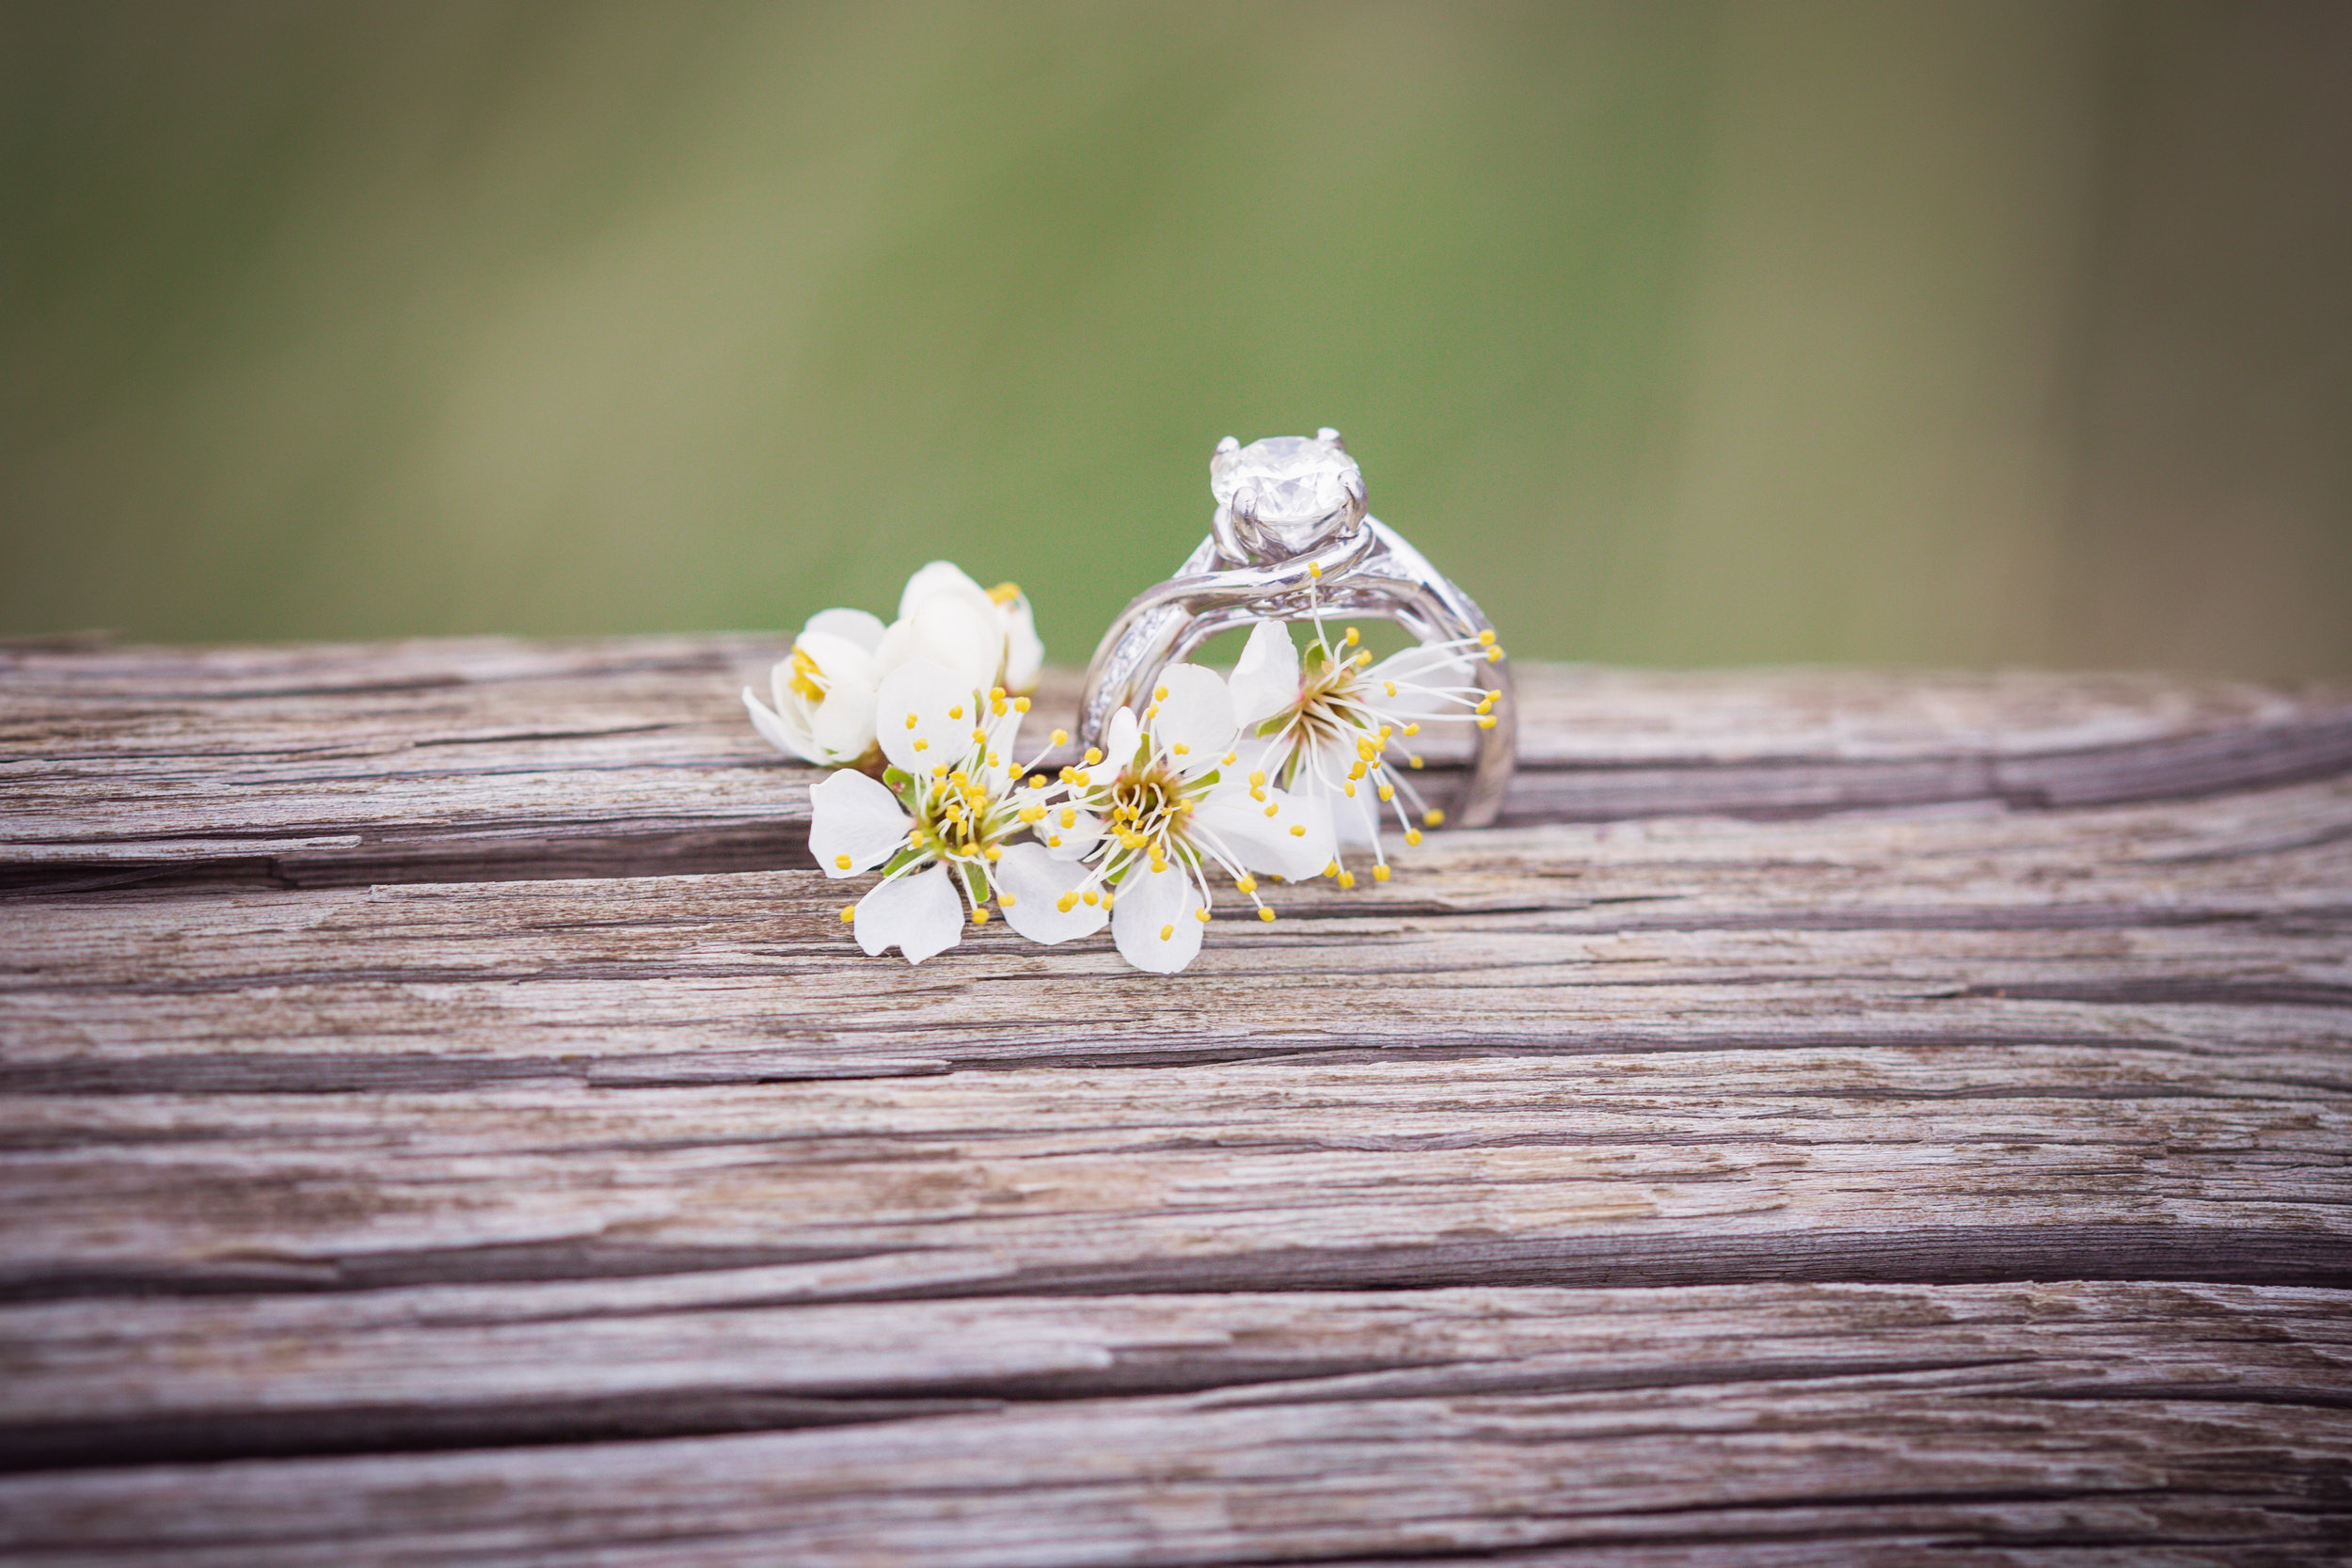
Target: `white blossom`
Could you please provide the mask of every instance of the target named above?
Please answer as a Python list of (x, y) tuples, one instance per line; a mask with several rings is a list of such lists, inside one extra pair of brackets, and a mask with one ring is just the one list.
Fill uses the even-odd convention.
[(1165, 671), (1141, 719), (1125, 707), (1112, 715), (1100, 748), (1089, 749), (1082, 765), (1067, 768), (1033, 827), (1046, 853), (1025, 859), (1025, 874), (1040, 874), (1057, 863), (1069, 867), (1068, 880), (1046, 906), (1013, 923), (1023, 933), (1049, 942), (1099, 928), (1107, 911), (1118, 950), (1135, 967), (1164, 974), (1179, 973), (1196, 957), (1214, 907), (1213, 882), (1220, 872), (1271, 921), (1275, 913), (1257, 898), (1255, 872), (1298, 880), (1321, 873), (1334, 851), (1329, 814), (1320, 800), (1294, 797), (1257, 775), (1246, 782), (1235, 774), (1237, 725), (1233, 698), (1224, 678), (1198, 666), (1179, 665)]
[(983, 689), (1000, 687), (1016, 695), (1035, 689), (1043, 656), (1028, 600), (1012, 582), (987, 591), (949, 562), (933, 562), (914, 573), (902, 591), (898, 620), (886, 626), (876, 615), (854, 609), (827, 609), (811, 617), (795, 641), (791, 654), (772, 668), (767, 705), (747, 687), (742, 697), (755, 728), (777, 750), (819, 766), (873, 768), (882, 760), (877, 742), (876, 708), (880, 685), (894, 671), (916, 659), (930, 662)]
[(983, 689), (962, 674), (925, 658), (907, 662), (882, 678), (878, 689), (879, 745), (889, 765), (881, 782), (853, 769), (834, 772), (812, 787), (810, 847), (825, 875), (839, 879), (880, 868), (883, 880), (841, 914), (869, 956), (895, 946), (914, 964), (960, 942), (965, 923), (986, 924), (993, 896), (1011, 914), (1020, 893), (995, 885), (1000, 862), (1015, 860), (1006, 842), (1027, 823), (1011, 792), (1024, 768), (1009, 757), (1029, 699), (1009, 694), (1000, 686)]
[[(1240, 752), (1255, 771), (1328, 806), (1338, 846), (1371, 849), (1375, 880), (1390, 877), (1381, 839), (1384, 817), (1392, 817), (1410, 847), (1422, 842), (1422, 827), (1440, 825), (1445, 813), (1427, 804), (1409, 779), (1394, 771), (1392, 751), (1403, 753), (1406, 770), (1421, 769), (1423, 758), (1409, 744), (1430, 723), (1453, 722), (1491, 729), (1497, 695), (1476, 684), (1475, 661), (1499, 662), (1503, 656), (1492, 633), (1412, 647), (1375, 662), (1352, 626), (1334, 642), (1318, 618), (1303, 660), (1285, 624), (1256, 622), (1233, 673), (1232, 688), (1246, 736)], [(1335, 857), (1327, 869), (1344, 889), (1355, 886), (1356, 876)]]

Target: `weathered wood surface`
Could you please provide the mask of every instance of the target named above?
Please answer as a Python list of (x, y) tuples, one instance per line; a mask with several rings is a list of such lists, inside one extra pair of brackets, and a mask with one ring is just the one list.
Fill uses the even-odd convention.
[(1127, 971), (1104, 940), (1041, 950), (993, 927), (918, 969), (860, 956), (833, 916), (842, 890), (797, 865), (806, 773), (762, 754), (732, 695), (772, 644), (683, 639), (553, 647), (483, 642), (320, 650), (15, 649), (0, 655), (0, 1556), (52, 1562), (1279, 1562), (2338, 1561), (2352, 1540), (2352, 712), (2344, 693), (2135, 678), (1526, 673), (1529, 768), (1506, 830), (1432, 836), (1387, 886), (1278, 888), (1276, 925), (1220, 921), (1190, 974)]
[[(760, 685), (784, 644), (755, 638), (695, 638), (548, 645), (489, 640), (319, 648), (89, 649), (0, 646), (0, 783), (9, 805), (0, 828), (0, 886), (90, 886), (157, 874), (242, 877), (294, 884), (806, 867), (804, 785), (818, 775), (778, 758), (745, 723), (738, 691)], [(2352, 769), (2352, 693), (2134, 676), (1966, 675), (1899, 678), (1821, 671), (1683, 674), (1524, 666), (1521, 771), (1505, 804), (1507, 823), (1602, 820), (1705, 812), (1760, 816), (1968, 801), (2065, 806), (2187, 797)], [(1030, 734), (1071, 723), (1077, 685), (1065, 672), (1048, 681)]]

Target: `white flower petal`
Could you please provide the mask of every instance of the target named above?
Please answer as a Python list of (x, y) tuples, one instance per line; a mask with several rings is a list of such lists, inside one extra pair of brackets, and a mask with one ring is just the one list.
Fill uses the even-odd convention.
[(943, 596), (959, 599), (977, 609), (993, 612), (994, 603), (977, 582), (952, 563), (945, 561), (933, 561), (916, 571), (903, 588), (898, 613), (901, 620), (910, 620), (922, 606), (932, 599)]
[(1200, 895), (1190, 876), (1174, 864), (1157, 873), (1139, 863), (1118, 886), (1112, 921), (1115, 941), (1121, 955), (1135, 967), (1159, 974), (1175, 974), (1186, 967), (1200, 948), (1203, 924), (1195, 913), (1201, 906)]
[(845, 678), (836, 680), (823, 702), (815, 707), (811, 721), (812, 736), (824, 762), (837, 766), (855, 766), (875, 745), (876, 692), (870, 684)]
[(1248, 869), (1271, 873), (1295, 881), (1320, 875), (1336, 856), (1331, 814), (1322, 800), (1268, 786), (1264, 802), (1256, 800), (1244, 783), (1227, 782), (1214, 786), (1195, 810), (1199, 828)]
[(927, 659), (957, 673), (969, 685), (984, 690), (994, 685), (1004, 658), (1004, 637), (1001, 618), (993, 603), (984, 598), (978, 608), (958, 597), (939, 594), (922, 602), (906, 620), (911, 629), (910, 659)]
[(820, 610), (809, 618), (802, 635), (825, 634), (850, 641), (870, 656), (878, 646), (885, 628), (879, 617), (862, 610), (835, 608)]
[[(1086, 854), (1104, 834), (1100, 819), (1083, 807), (1066, 804), (1048, 807), (1048, 816), (1033, 828), (1053, 857), (1058, 860), (1072, 860)], [(1068, 826), (1062, 825), (1065, 812), (1071, 819)]]
[(824, 874), (836, 879), (868, 870), (886, 862), (904, 845), (913, 823), (895, 796), (884, 786), (866, 774), (846, 769), (833, 773), (810, 788), (813, 816), (808, 846)]
[(1024, 694), (1034, 690), (1041, 675), (1044, 649), (1035, 629), (1033, 610), (1025, 595), (1018, 595), (1000, 607), (1004, 617), (1005, 645), (1002, 683), (1011, 693)]
[(1224, 679), (1213, 671), (1191, 664), (1178, 664), (1163, 671), (1154, 686), (1155, 713), (1149, 727), (1159, 751), (1169, 755), (1178, 772), (1190, 777), (1216, 768), (1236, 736), (1233, 699)]
[[(1358, 680), (1358, 689), (1367, 703), (1388, 720), (1400, 724), (1465, 712), (1469, 705), (1463, 701), (1414, 689), (1418, 687), (1441, 689), (1472, 688), (1477, 684), (1473, 666), (1453, 653), (1423, 647), (1407, 648), (1367, 669)], [(1396, 697), (1387, 696), (1386, 686), (1393, 681), (1399, 688)]]
[(749, 687), (743, 689), (742, 697), (755, 728), (769, 743), (787, 754), (813, 763), (822, 763), (823, 759), (813, 736), (797, 718), (772, 711), (760, 703)]
[(853, 929), (857, 941), (869, 957), (898, 945), (910, 963), (917, 963), (960, 942), (965, 920), (963, 905), (952, 883), (950, 871), (943, 864), (885, 881), (867, 894), (855, 908)]
[(869, 649), (855, 641), (825, 630), (807, 630), (795, 640), (795, 649), (817, 667), (818, 685), (823, 686), (845, 679), (870, 688), (874, 685), (873, 656)]
[(959, 767), (971, 750), (976, 715), (984, 714), (984, 699), (962, 675), (927, 660), (915, 659), (900, 666), (882, 680), (876, 702), (876, 731), (884, 754), (894, 765), (928, 778), (937, 766)]
[(1245, 733), (1252, 732), (1258, 724), (1286, 710), (1297, 701), (1300, 691), (1299, 657), (1287, 625), (1262, 619), (1253, 627), (1230, 681), (1237, 723)]
[(1105, 726), (1102, 746), (1107, 763), (1114, 769), (1125, 768), (1131, 760), (1140, 739), (1140, 727), (1132, 710), (1122, 707), (1115, 712)]
[(1089, 874), (1089, 869), (1057, 860), (1038, 844), (1019, 843), (1007, 847), (993, 869), (992, 879), (1007, 923), (1021, 936), (1046, 945), (1091, 934), (1101, 928), (1109, 918), (1100, 907), (1076, 899), (1066, 912), (1058, 906), (1062, 897), (1074, 892)]

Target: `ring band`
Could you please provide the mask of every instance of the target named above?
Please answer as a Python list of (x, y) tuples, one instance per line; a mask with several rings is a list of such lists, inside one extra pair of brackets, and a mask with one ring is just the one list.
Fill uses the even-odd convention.
[[(1360, 473), (1333, 429), (1311, 437), (1275, 437), (1243, 448), (1229, 436), (1212, 459), (1212, 489), (1218, 502), (1210, 534), (1169, 579), (1136, 597), (1112, 622), (1089, 664), (1080, 712), (1081, 732), (1088, 743), (1099, 742), (1112, 715), (1150, 689), (1164, 667), (1184, 660), (1217, 633), (1260, 619), (1294, 621), (1327, 612), (1358, 612), (1392, 621), (1425, 645), (1492, 635), (1493, 627), (1479, 607), (1397, 532), (1367, 513)], [(1479, 661), (1474, 664), (1476, 685), (1496, 696), (1498, 723), (1477, 730), (1473, 763), (1448, 819), (1471, 828), (1490, 825), (1499, 814), (1516, 756), (1516, 712), (1507, 660)]]

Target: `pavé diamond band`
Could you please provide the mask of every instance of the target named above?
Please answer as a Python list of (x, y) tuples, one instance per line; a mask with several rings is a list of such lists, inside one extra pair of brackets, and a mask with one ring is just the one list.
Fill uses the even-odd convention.
[[(1111, 624), (1090, 662), (1079, 718), (1086, 740), (1098, 742), (1112, 714), (1148, 691), (1163, 668), (1189, 657), (1218, 632), (1263, 618), (1284, 621), (1354, 613), (1392, 621), (1425, 644), (1493, 638), (1493, 628), (1478, 606), (1392, 529), (1368, 515), (1361, 471), (1333, 429), (1311, 437), (1270, 437), (1243, 448), (1232, 436), (1220, 442), (1211, 462), (1211, 487), (1216, 505), (1210, 534), (1169, 579), (1136, 597)], [(1472, 664), (1476, 684), (1494, 696), (1495, 723), (1478, 728), (1471, 769), (1449, 816), (1459, 826), (1488, 826), (1499, 813), (1515, 757), (1516, 718), (1508, 662), (1499, 658)]]

